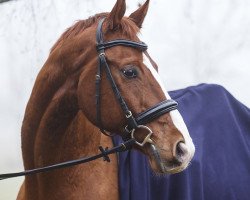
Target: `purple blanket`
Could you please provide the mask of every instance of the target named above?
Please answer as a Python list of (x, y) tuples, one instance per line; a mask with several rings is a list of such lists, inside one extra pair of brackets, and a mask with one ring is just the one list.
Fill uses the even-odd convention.
[[(119, 154), (119, 187), (121, 200), (222, 200), (250, 200), (250, 110), (245, 106), (234, 98), (231, 94), (222, 87), (217, 85), (202, 84), (184, 89), (170, 92), (171, 97), (179, 102), (179, 110), (183, 117), (196, 147), (196, 152), (191, 164), (188, 169), (178, 174), (161, 177), (156, 176), (151, 170), (146, 157), (139, 152), (133, 150)], [(121, 142), (120, 137), (114, 137), (114, 143), (117, 144)]]

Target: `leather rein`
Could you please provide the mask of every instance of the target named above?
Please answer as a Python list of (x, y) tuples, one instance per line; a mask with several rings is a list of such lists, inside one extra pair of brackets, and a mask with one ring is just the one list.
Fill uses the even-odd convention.
[[(105, 17), (99, 21), (96, 33), (96, 38), (97, 44), (96, 48), (98, 53), (99, 58), (99, 62), (97, 70), (96, 79), (96, 108), (97, 122), (100, 129), (105, 135), (109, 135), (104, 129), (102, 125), (101, 114), (100, 94), (101, 78), (103, 67), (104, 67), (108, 79), (112, 87), (112, 89), (121, 107), (126, 118), (127, 125), (124, 128), (125, 134), (123, 143), (110, 149), (99, 146), (100, 153), (96, 155), (90, 157), (86, 157), (70, 161), (60, 163), (44, 167), (42, 167), (15, 173), (0, 174), (0, 180), (22, 176), (25, 176), (49, 171), (73, 166), (92, 161), (102, 157), (104, 161), (110, 162), (108, 155), (115, 153), (129, 150), (135, 144), (143, 146), (147, 143), (152, 143), (152, 140), (150, 138), (153, 133), (151, 129), (145, 125), (150, 122), (164, 114), (176, 109), (178, 104), (177, 102), (171, 99), (160, 102), (147, 110), (136, 115), (136, 118), (129, 108), (119, 90), (112, 75), (110, 68), (106, 59), (105, 49), (111, 48), (115, 46), (122, 46), (135, 48), (144, 53), (147, 49), (147, 45), (144, 43), (121, 39), (105, 42), (103, 41), (102, 27)], [(134, 136), (137, 129), (145, 129), (148, 133), (142, 143), (136, 140)]]

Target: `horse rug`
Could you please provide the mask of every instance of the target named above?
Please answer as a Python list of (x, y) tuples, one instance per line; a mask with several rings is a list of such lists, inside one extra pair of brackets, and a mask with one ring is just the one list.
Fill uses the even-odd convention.
[[(200, 85), (170, 92), (169, 95), (179, 103), (179, 111), (182, 115), (187, 126), (196, 148), (195, 156), (187, 170), (177, 174), (161, 176), (154, 174), (150, 168), (147, 158), (141, 153), (135, 150), (124, 152), (118, 154), (119, 176), (119, 191), (121, 200), (250, 200), (250, 109), (245, 106), (231, 95), (228, 91), (221, 86), (209, 84), (202, 84)], [(114, 144), (116, 145), (123, 141), (117, 135), (114, 139)]]

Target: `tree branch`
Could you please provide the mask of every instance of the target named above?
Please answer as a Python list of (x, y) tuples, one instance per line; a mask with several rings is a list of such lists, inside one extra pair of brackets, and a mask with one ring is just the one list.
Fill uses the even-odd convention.
[(0, 0), (0, 4), (1, 3), (7, 2), (12, 0)]

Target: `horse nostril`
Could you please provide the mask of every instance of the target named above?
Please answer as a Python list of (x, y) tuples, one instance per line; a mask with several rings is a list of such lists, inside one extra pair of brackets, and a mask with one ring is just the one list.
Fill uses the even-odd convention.
[(184, 155), (185, 153), (185, 149), (186, 151), (184, 142), (179, 142), (176, 147), (176, 156), (179, 156), (180, 157)]
[(182, 162), (184, 158), (185, 158), (188, 153), (188, 151), (187, 147), (185, 143), (181, 141), (182, 142), (178, 142), (176, 146), (175, 153), (174, 155), (175, 159), (181, 162)]
[(179, 141), (176, 145), (173, 150), (173, 157), (171, 161), (170, 160), (169, 164), (174, 166), (178, 166), (182, 165), (183, 161), (184, 161), (186, 156), (188, 152), (186, 144), (182, 141)]

